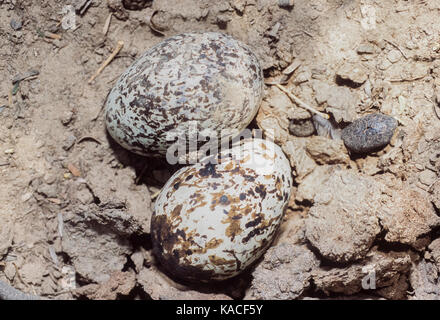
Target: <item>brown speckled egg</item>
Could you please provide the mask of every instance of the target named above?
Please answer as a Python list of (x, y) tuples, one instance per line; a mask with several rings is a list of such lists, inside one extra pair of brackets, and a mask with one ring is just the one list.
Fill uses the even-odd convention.
[(198, 131), (212, 130), (220, 138), (232, 137), (246, 127), (255, 116), (262, 98), (263, 88), (262, 70), (254, 53), (244, 44), (225, 34), (212, 32), (180, 34), (167, 39), (150, 49), (128, 68), (121, 76), (109, 94), (106, 103), (106, 124), (109, 134), (122, 146), (138, 154), (150, 156), (166, 155), (166, 151), (173, 143), (170, 132), (188, 132), (188, 128), (196, 127)]
[[(156, 201), (151, 226), (154, 253), (168, 272), (176, 277), (190, 281), (198, 281), (223, 280), (237, 275), (262, 255), (272, 241), (280, 224), (284, 210), (289, 200), (292, 182), (290, 164), (280, 148), (270, 141), (258, 139), (249, 139), (228, 150), (222, 151), (216, 157), (207, 157), (199, 163), (182, 168), (171, 177), (162, 190)], [(212, 163), (211, 159), (217, 159), (217, 163)]]

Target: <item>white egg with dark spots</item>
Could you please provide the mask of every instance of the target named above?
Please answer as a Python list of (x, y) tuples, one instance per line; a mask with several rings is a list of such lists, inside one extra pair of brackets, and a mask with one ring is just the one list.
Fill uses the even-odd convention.
[[(261, 256), (271, 243), (280, 225), (284, 210), (288, 203), (292, 184), (291, 170), (289, 162), (280, 148), (270, 141), (258, 139), (244, 140), (237, 146), (221, 152), (213, 158), (207, 157), (199, 163), (182, 168), (173, 175), (163, 188), (156, 201), (151, 226), (154, 253), (167, 271), (176, 277), (190, 281), (223, 280), (237, 275)], [(208, 160), (217, 159), (217, 163)]]
[(150, 49), (129, 67), (121, 76), (109, 94), (106, 103), (106, 125), (109, 133), (120, 145), (138, 154), (150, 156), (163, 156), (173, 143), (171, 132), (185, 133), (194, 127), (199, 131), (211, 132), (221, 138), (232, 137), (247, 126), (252, 120), (257, 112), (263, 93), (263, 81), (262, 70), (254, 53), (244, 44), (225, 34), (212, 32), (180, 34), (167, 39)]

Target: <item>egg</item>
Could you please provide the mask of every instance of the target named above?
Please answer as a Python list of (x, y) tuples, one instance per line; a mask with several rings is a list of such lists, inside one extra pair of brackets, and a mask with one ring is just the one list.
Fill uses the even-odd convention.
[(106, 101), (106, 126), (109, 133), (120, 145), (138, 154), (149, 156), (164, 156), (167, 150), (175, 141), (173, 133), (184, 134), (191, 130), (209, 132), (219, 138), (233, 137), (248, 125), (257, 113), (263, 92), (263, 79), (262, 70), (255, 54), (244, 44), (228, 35), (214, 32), (187, 33), (174, 36), (165, 40), (147, 51), (122, 74), (110, 92)]
[(151, 223), (151, 230), (154, 253), (166, 270), (175, 277), (189, 281), (200, 281), (223, 280), (239, 274), (261, 256), (271, 243), (280, 225), (284, 211), (289, 201), (292, 183), (290, 164), (280, 147), (269, 141), (260, 139), (247, 139), (230, 149), (220, 151), (216, 156), (208, 156), (196, 164), (182, 168), (173, 175), (162, 189), (156, 201)]

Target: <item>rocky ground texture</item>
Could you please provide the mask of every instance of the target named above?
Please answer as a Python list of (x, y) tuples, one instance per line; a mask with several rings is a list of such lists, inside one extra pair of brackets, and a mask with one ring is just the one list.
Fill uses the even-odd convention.
[[(145, 6), (127, 6), (126, 1), (0, 0), (0, 253), (0, 280), (28, 293), (52, 299), (343, 299), (440, 299), (440, 109), (440, 27), (438, 20), (440, 1), (306, 0), (294, 0), (294, 7), (280, 7), (277, 0), (155, 0)], [(295, 182), (289, 206), (276, 241), (259, 262), (236, 279), (212, 285), (189, 285), (175, 281), (162, 271), (151, 252), (149, 223), (152, 203), (150, 196), (158, 191), (175, 169), (164, 162), (142, 158), (122, 149), (109, 138), (104, 127), (102, 108), (107, 94), (117, 78), (139, 55), (168, 36), (187, 31), (223, 31), (248, 44), (260, 58), (266, 81), (265, 96), (254, 124), (271, 134), (290, 159)], [(398, 119), (398, 126), (390, 144), (382, 150), (362, 155), (350, 154), (342, 141), (312, 134), (311, 114), (296, 105), (272, 83), (281, 83), (307, 103), (331, 115), (340, 129), (368, 113), (379, 112)], [(123, 49), (90, 85), (88, 80), (121, 40), (125, 42)]]

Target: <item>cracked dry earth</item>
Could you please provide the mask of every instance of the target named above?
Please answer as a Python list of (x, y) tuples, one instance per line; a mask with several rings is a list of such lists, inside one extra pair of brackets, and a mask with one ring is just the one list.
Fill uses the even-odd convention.
[[(279, 8), (277, 0), (236, 0), (211, 2), (207, 0), (155, 0), (142, 10), (126, 10), (119, 0), (93, 0), (87, 9), (81, 6), (85, 1), (48, 1), (0, 0), (0, 280), (22, 291), (53, 299), (440, 299), (440, 182), (438, 178), (440, 167), (440, 53), (439, 1), (295, 0), (292, 8)], [(110, 139), (105, 130), (102, 107), (107, 94), (117, 78), (139, 55), (168, 36), (191, 31), (223, 31), (249, 45), (257, 55), (263, 68), (266, 82), (280, 82), (307, 103), (328, 114), (342, 127), (367, 114), (377, 112), (392, 116), (400, 121), (391, 143), (381, 151), (359, 156), (350, 155), (343, 142), (311, 133), (301, 134), (292, 125), (310, 122), (311, 115), (291, 102), (288, 97), (274, 86), (267, 85), (255, 124), (264, 130), (274, 130), (274, 138), (289, 158), (295, 183), (278, 237), (266, 253), (251, 269), (234, 279), (212, 285), (189, 285), (175, 281), (161, 270), (151, 252), (150, 234), (151, 194), (156, 193), (176, 169), (158, 160), (149, 160), (125, 151)], [(120, 39), (125, 44), (121, 52), (90, 85), (86, 82), (113, 50)], [(60, 22), (66, 14), (63, 9), (67, 3), (77, 8), (75, 28), (66, 28)], [(361, 285), (374, 271), (375, 289), (367, 289)], [(107, 34), (102, 31), (110, 13), (112, 17)], [(27, 76), (15, 85), (11, 80)]]

